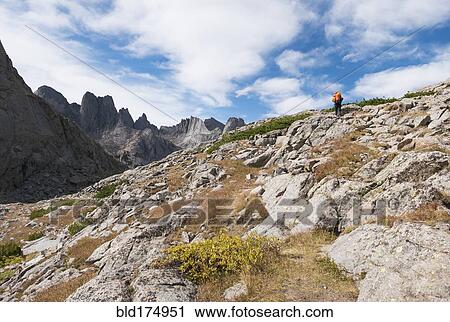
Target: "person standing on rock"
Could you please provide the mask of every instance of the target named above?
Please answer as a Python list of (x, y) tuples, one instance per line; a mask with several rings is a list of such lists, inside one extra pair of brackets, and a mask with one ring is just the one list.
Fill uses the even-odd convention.
[(334, 105), (336, 116), (339, 117), (341, 116), (341, 111), (343, 98), (341, 93), (338, 91), (337, 91), (333, 94), (332, 99), (333, 103), (334, 101)]

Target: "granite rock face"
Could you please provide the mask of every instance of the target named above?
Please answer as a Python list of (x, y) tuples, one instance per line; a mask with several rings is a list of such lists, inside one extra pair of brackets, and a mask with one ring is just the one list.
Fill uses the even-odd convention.
[(219, 121), (214, 118), (208, 118), (210, 119), (205, 119), (204, 122), (207, 129), (211, 131), (217, 128), (221, 130), (222, 132), (224, 129), (225, 125)]
[(187, 119), (183, 119), (179, 124), (170, 127), (164, 126), (161, 127), (160, 130), (161, 135), (166, 139), (172, 142), (177, 146), (184, 148), (194, 148), (199, 146), (203, 144), (211, 142), (215, 140), (222, 134), (222, 130), (220, 128), (216, 128), (212, 130), (208, 129), (204, 121), (196, 117), (191, 117)]
[[(13, 66), (2, 45), (0, 43), (0, 154), (2, 161), (0, 165), (0, 200), (18, 200), (27, 201), (46, 198), (68, 192), (77, 190), (104, 177), (123, 170), (123, 166), (106, 153), (101, 147), (81, 131), (75, 124), (54, 111), (44, 100), (33, 94)], [(61, 97), (55, 96), (54, 101), (60, 103), (64, 103)]]
[(230, 117), (226, 123), (226, 124), (223, 130), (223, 133), (227, 133), (228, 132), (233, 131), (240, 127), (245, 126), (245, 122), (242, 118)]

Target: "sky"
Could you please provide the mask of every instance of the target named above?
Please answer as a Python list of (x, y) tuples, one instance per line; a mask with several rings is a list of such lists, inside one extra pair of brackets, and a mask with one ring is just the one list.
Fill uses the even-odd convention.
[[(0, 0), (0, 39), (18, 71), (33, 90), (44, 84), (59, 90), (70, 102), (80, 102), (84, 92), (89, 91), (99, 96), (112, 95), (117, 108), (127, 108), (135, 119), (143, 113), (155, 125), (171, 125), (191, 115), (203, 118), (214, 117), (224, 123), (230, 116), (243, 117), (247, 123), (267, 117), (300, 112), (304, 110), (331, 107), (331, 93), (341, 90), (345, 103), (373, 97), (400, 97), (405, 93), (450, 78), (450, 0), (231, 0), (145, 0)], [(166, 113), (159, 112), (154, 106)]]

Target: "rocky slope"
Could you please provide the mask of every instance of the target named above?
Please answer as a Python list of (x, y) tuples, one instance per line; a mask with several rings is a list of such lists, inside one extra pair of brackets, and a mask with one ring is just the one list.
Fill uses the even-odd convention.
[[(101, 149), (99, 145), (82, 133), (77, 126), (53, 111), (45, 101), (34, 95), (14, 68), (3, 47), (0, 42), (0, 154), (2, 161), (0, 167), (0, 200), (6, 201), (17, 200), (26, 201), (43, 199), (75, 191), (104, 177), (123, 170), (121, 165)], [(71, 106), (63, 106), (69, 110)]]
[(63, 95), (52, 88), (47, 86), (42, 86), (35, 93), (47, 101), (57, 112), (61, 113), (71, 120), (79, 125), (84, 132), (94, 139), (108, 152), (114, 156), (120, 161), (129, 167), (133, 167), (146, 164), (152, 161), (158, 160), (178, 149), (175, 145), (161, 137), (157, 128), (148, 121), (146, 115), (144, 114), (134, 122), (128, 110), (123, 108), (117, 111), (112, 96), (98, 97), (88, 91), (82, 98), (81, 106), (75, 103), (69, 104)]
[[(11, 204), (1, 206), (0, 213), (3, 217), (0, 239), (21, 241), (24, 253), (30, 256), (25, 262), (8, 267), (11, 276), (0, 285), (0, 300), (51, 300), (45, 294), (66, 294), (59, 300), (78, 301), (162, 301), (195, 300), (198, 288), (173, 268), (161, 268), (153, 265), (168, 245), (200, 241), (215, 233), (203, 221), (204, 212), (215, 218), (204, 198), (233, 198), (229, 216), (223, 227), (245, 235), (251, 232), (283, 239), (321, 228), (339, 235), (333, 243), (323, 248), (323, 253), (357, 282), (360, 301), (448, 301), (450, 292), (450, 228), (449, 224), (450, 190), (449, 144), (450, 138), (450, 80), (429, 88), (431, 95), (419, 96), (381, 105), (360, 107), (352, 105), (344, 107), (344, 115), (340, 118), (324, 111), (314, 111), (285, 128), (257, 135), (249, 135), (248, 139), (224, 144), (210, 154), (188, 150), (178, 151), (159, 161), (107, 178), (65, 199), (43, 201), (33, 205)], [(78, 200), (77, 206), (60, 206), (42, 218), (29, 221), (31, 211), (63, 204), (65, 200)], [(206, 134), (204, 123), (189, 120), (169, 131), (186, 133), (186, 129), (194, 128)], [(36, 229), (45, 230), (45, 235), (36, 241), (26, 242), (24, 236)], [(263, 120), (237, 130), (250, 132), (263, 124), (268, 127), (273, 120)], [(71, 235), (68, 225), (74, 220), (83, 224), (81, 230)], [(112, 194), (98, 198), (99, 193), (113, 186)], [(305, 297), (288, 297), (292, 300), (305, 300)], [(303, 256), (297, 256), (294, 263), (304, 260)], [(290, 283), (282, 287), (288, 293)], [(245, 289), (240, 282), (236, 288)]]

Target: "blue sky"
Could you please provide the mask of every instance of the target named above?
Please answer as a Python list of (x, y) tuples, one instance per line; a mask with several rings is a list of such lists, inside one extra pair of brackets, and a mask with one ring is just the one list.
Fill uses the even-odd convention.
[[(330, 107), (330, 94), (337, 89), (341, 90), (347, 102), (377, 96), (400, 96), (407, 91), (450, 78), (450, 0), (365, 0), (305, 1), (283, 0), (189, 0), (154, 0), (150, 1), (122, 0), (71, 1), (67, 0), (25, 1), (0, 0), (0, 39), (21, 75), (33, 90), (44, 84), (51, 86), (63, 93), (70, 102), (80, 102), (83, 94), (88, 90), (100, 96), (112, 95), (118, 108), (127, 107), (135, 118), (145, 112), (151, 122), (158, 125), (172, 124), (184, 117), (193, 115), (205, 118), (212, 116), (224, 122), (230, 116), (241, 116), (248, 122), (269, 116), (299, 112), (306, 109)], [(26, 28), (25, 24), (33, 28), (169, 114), (169, 118), (82, 64)], [(422, 30), (367, 65), (367, 60), (423, 26)], [(345, 74), (361, 64), (366, 65), (355, 73), (342, 79)]]

